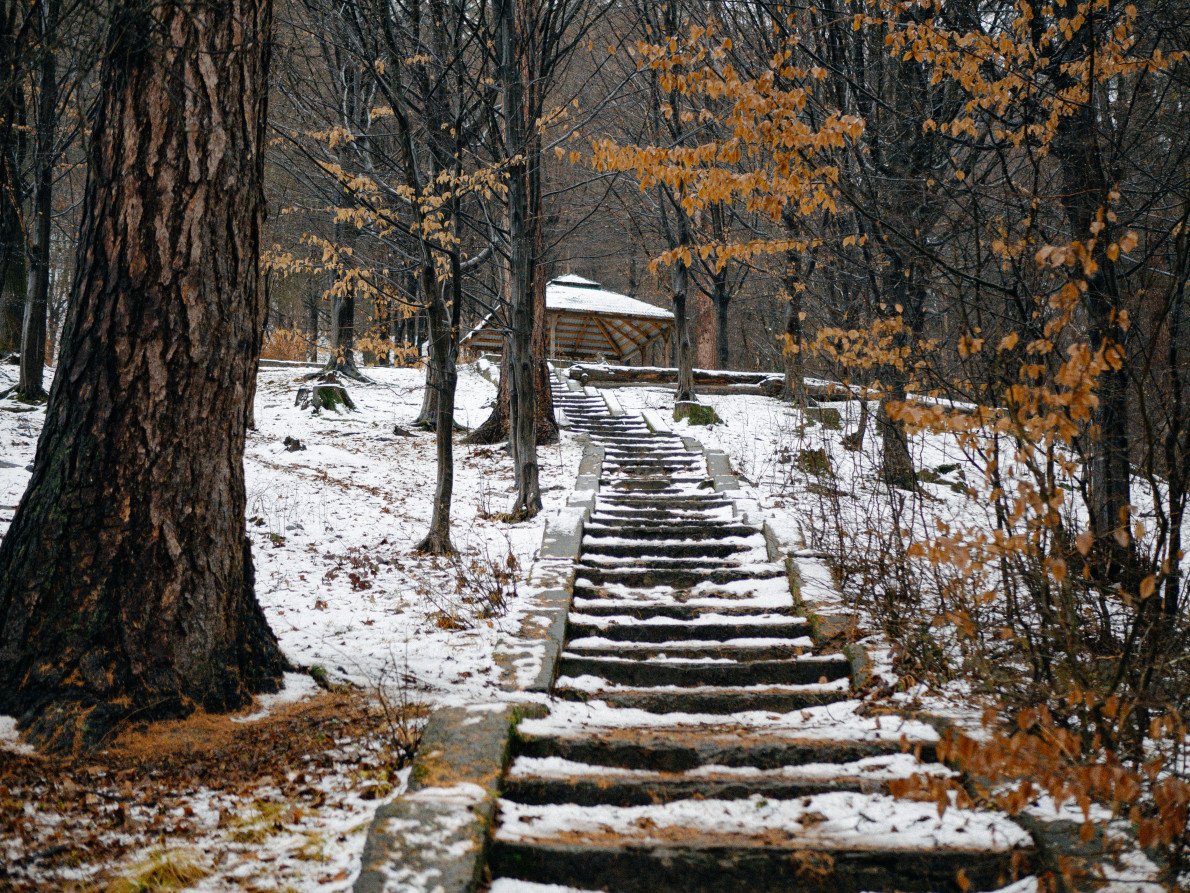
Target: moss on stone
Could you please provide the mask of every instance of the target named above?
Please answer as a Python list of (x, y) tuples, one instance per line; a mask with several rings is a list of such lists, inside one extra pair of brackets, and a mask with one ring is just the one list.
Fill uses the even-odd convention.
[(722, 422), (712, 407), (695, 401), (680, 401), (675, 404), (673, 415), (674, 421), (687, 420), (689, 424), (708, 426)]

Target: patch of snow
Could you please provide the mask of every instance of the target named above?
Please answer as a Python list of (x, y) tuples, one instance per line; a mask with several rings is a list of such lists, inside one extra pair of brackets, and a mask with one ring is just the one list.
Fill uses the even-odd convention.
[(21, 754), (31, 754), (35, 752), (33, 747), (23, 742), (20, 737), (20, 733), (17, 728), (17, 721), (15, 717), (0, 715), (0, 750), (6, 750)]
[(831, 792), (788, 800), (774, 800), (758, 797), (735, 800), (681, 800), (658, 805), (624, 807), (563, 804), (541, 806), (502, 801), (496, 839), (514, 841), (545, 841), (565, 835), (631, 836), (634, 845), (659, 844), (679, 840), (684, 842), (715, 841), (729, 845), (732, 838), (755, 838), (777, 846), (776, 835), (785, 833), (788, 845), (801, 849), (834, 848), (904, 851), (928, 848), (948, 850), (1001, 852), (1032, 843), (1030, 836), (1004, 815), (952, 807), (939, 814), (936, 804), (854, 792)]
[(762, 711), (747, 711), (729, 715), (689, 713), (655, 713), (633, 708), (616, 708), (599, 701), (577, 702), (555, 701), (547, 718), (522, 720), (517, 729), (522, 733), (539, 737), (589, 735), (601, 732), (636, 728), (652, 731), (699, 729), (703, 731), (733, 733), (752, 728), (780, 738), (833, 741), (868, 741), (897, 742), (903, 739), (910, 744), (938, 742), (939, 736), (933, 726), (897, 716), (866, 716), (861, 714), (864, 704), (856, 700), (847, 700), (785, 713)]
[(266, 718), (275, 706), (296, 702), (314, 694), (319, 690), (317, 683), (308, 674), (294, 673), (285, 673), (282, 690), (276, 693), (260, 695), (256, 699), (257, 710), (248, 715), (232, 717), (232, 722), (247, 723)]

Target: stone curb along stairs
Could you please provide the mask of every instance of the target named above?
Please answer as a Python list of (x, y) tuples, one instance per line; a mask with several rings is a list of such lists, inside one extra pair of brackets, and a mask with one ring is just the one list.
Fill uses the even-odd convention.
[(559, 378), (553, 398), (570, 425), (591, 438), (570, 503), (548, 526), (535, 577), (535, 600), (515, 641), (500, 656), (510, 688), (554, 696), (550, 703), (433, 716), (415, 762), (408, 795), (383, 808), (373, 826), (357, 891), (470, 891), (490, 880), (491, 893), (597, 890), (633, 892), (993, 890), (1028, 872), (1036, 854), (1030, 835), (1001, 814), (952, 808), (939, 815), (935, 804), (894, 798), (889, 786), (914, 774), (951, 774), (933, 759), (938, 733), (925, 723), (894, 716), (867, 716), (851, 693), (867, 671), (862, 649), (828, 650), (837, 623), (803, 613), (795, 568), (733, 476), (726, 455), (679, 436), (656, 413), (626, 414), (613, 397)]

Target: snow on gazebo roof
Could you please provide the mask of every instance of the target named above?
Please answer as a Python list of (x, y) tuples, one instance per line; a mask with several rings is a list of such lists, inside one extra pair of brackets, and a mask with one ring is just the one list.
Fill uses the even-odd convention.
[[(673, 315), (670, 311), (621, 294), (603, 289), (599, 283), (573, 274), (566, 274), (549, 281), (546, 288), (546, 311), (550, 354), (557, 358), (586, 359), (612, 357), (626, 363), (631, 356), (643, 361), (650, 349), (662, 349), (673, 330)], [(501, 315), (489, 314), (460, 342), (472, 350), (500, 351), (504, 345)]]
[(673, 319), (672, 312), (625, 295), (603, 289), (599, 283), (573, 274), (565, 274), (550, 281), (546, 288), (546, 311), (552, 310), (626, 317), (638, 317), (669, 320)]

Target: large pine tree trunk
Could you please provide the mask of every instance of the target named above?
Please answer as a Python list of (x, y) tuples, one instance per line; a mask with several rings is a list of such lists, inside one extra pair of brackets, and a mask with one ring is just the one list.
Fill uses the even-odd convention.
[(285, 662), (254, 595), (251, 552), (244, 530), (245, 496), (243, 466), (246, 408), (266, 317), (258, 270), (271, 3), (265, 0), (119, 0), (115, 5), (94, 132), (75, 283), (32, 479), (0, 548), (0, 713), (16, 714), (33, 742), (57, 752), (95, 746), (120, 722), (183, 715), (196, 707), (222, 711), (245, 705), (253, 692), (277, 689)]

